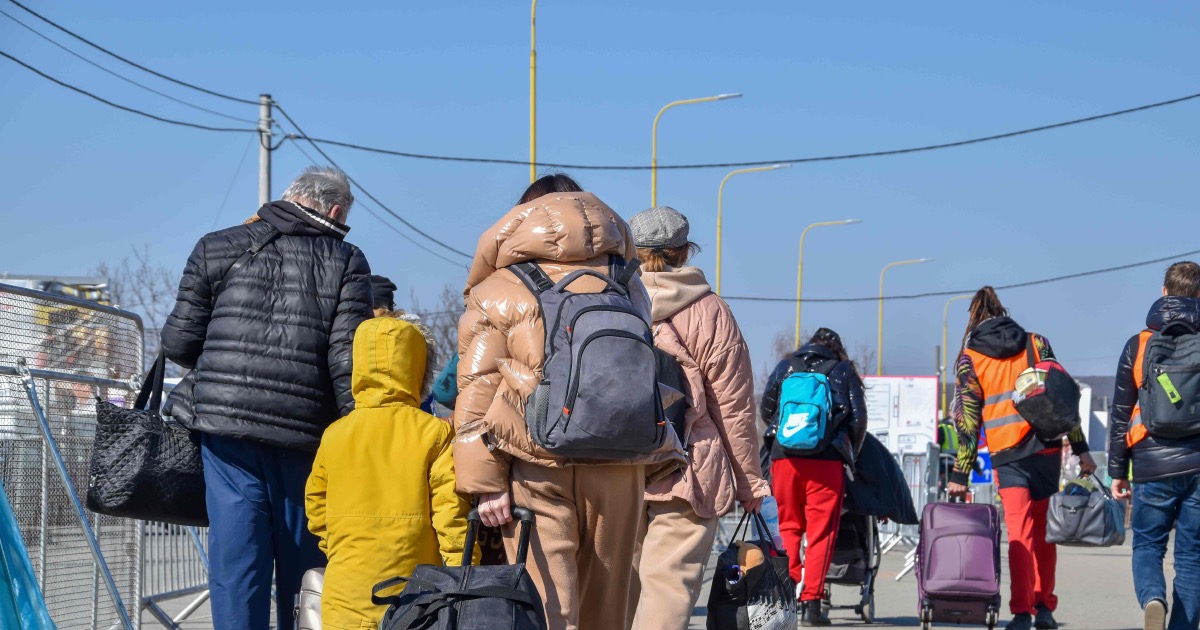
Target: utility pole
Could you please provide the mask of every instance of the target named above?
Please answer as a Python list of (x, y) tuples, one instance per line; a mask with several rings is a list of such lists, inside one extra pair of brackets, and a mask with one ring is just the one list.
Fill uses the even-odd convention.
[(271, 133), (272, 121), (271, 117), (272, 101), (270, 94), (260, 94), (260, 115), (257, 129), (259, 133), (260, 144), (259, 155), (259, 206), (265, 205), (271, 201), (271, 145), (272, 137)]

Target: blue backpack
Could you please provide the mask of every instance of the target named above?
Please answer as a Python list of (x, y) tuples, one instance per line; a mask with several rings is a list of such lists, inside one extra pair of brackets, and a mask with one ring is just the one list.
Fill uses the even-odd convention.
[(781, 386), (777, 424), (776, 440), (789, 456), (813, 455), (825, 449), (831, 441), (834, 426), (832, 397), (827, 373), (838, 363), (831, 360), (818, 365), (814, 371), (794, 371), (785, 378)]

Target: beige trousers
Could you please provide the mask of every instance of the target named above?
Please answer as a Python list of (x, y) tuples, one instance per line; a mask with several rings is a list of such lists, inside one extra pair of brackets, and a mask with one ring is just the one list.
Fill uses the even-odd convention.
[[(512, 467), (512, 503), (534, 511), (536, 518), (526, 567), (543, 598), (549, 630), (613, 630), (625, 627), (639, 518), (642, 510), (645, 481), (644, 465), (575, 466), (551, 469), (515, 460)], [(512, 522), (504, 528), (505, 545), (510, 561), (516, 558), (518, 525)]]
[(677, 498), (667, 501), (645, 501), (635, 560), (636, 569), (631, 590), (631, 603), (627, 615), (630, 627), (636, 630), (687, 630), (695, 606), (703, 584), (703, 577), (717, 531), (718, 519), (700, 518), (686, 500)]

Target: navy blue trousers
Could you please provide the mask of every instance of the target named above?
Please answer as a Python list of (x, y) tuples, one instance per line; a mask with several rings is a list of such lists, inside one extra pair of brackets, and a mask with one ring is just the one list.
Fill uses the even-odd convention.
[(202, 453), (209, 520), (209, 581), (213, 626), (225, 630), (268, 630), (270, 626), (270, 599), (273, 578), (276, 586), (276, 629), (289, 630), (294, 627), (293, 607), (305, 570), (326, 565), (315, 536), (308, 531), (304, 503), (305, 485), (314, 461), (314, 454), (266, 445), (251, 441), (205, 434), (202, 439)]

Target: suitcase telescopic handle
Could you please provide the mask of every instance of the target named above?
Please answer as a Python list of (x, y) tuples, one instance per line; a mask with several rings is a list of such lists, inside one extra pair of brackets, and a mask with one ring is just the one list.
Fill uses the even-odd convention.
[[(511, 506), (511, 515), (521, 523), (518, 541), (518, 550), (516, 562), (521, 565), (526, 562), (530, 540), (535, 518), (533, 512), (526, 508), (518, 506)], [(462, 565), (467, 567), (471, 564), (479, 526), (482, 524), (478, 509), (472, 509), (467, 516), (468, 528), (464, 549)]]

